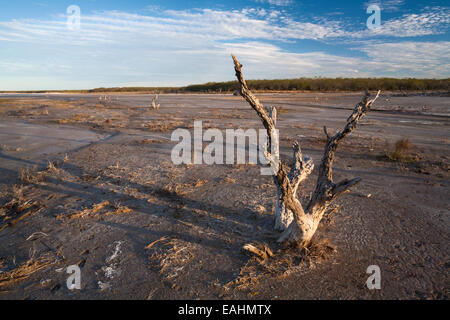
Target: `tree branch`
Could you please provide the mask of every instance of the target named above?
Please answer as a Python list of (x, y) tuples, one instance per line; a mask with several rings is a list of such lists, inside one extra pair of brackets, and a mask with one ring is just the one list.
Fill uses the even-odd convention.
[(294, 163), (290, 171), (289, 175), (289, 179), (293, 189), (295, 195), (296, 194), (299, 184), (307, 178), (314, 169), (314, 165), (312, 160), (308, 157), (303, 157), (300, 145), (299, 145), (298, 141), (295, 141), (293, 147), (294, 154), (293, 155)]
[[(288, 175), (286, 165), (280, 160), (278, 149), (278, 135), (276, 130), (277, 110), (272, 106), (267, 112), (262, 105), (249, 89), (242, 73), (242, 66), (233, 54), (232, 56), (237, 78), (240, 84), (240, 93), (257, 113), (268, 133), (268, 142), (265, 154), (271, 165), (275, 165), (273, 175), (279, 192), (277, 200), (281, 209), (276, 212), (281, 213), (277, 218), (281, 217), (281, 224), (292, 221), (282, 234), (278, 241), (296, 241), (303, 245), (307, 245), (314, 235), (323, 216), (327, 211), (332, 201), (340, 195), (346, 192), (353, 186), (359, 182), (360, 178), (346, 179), (337, 184), (333, 182), (332, 167), (339, 142), (354, 130), (358, 123), (362, 119), (379, 96), (380, 90), (374, 99), (369, 100), (370, 96), (367, 92), (361, 102), (356, 105), (344, 128), (331, 137), (325, 126), (324, 130), (327, 140), (319, 170), (316, 187), (305, 210), (296, 195), (299, 184), (308, 177), (314, 167), (312, 160), (307, 157), (303, 157), (299, 143), (296, 141), (293, 146), (293, 164)], [(276, 142), (277, 146), (275, 152), (271, 152)]]
[(319, 169), (319, 173), (315, 190), (307, 207), (308, 212), (314, 207), (316, 206), (332, 200), (360, 181), (359, 177), (351, 180), (345, 180), (337, 184), (333, 183), (332, 170), (332, 166), (335, 159), (335, 153), (340, 141), (354, 130), (359, 122), (370, 109), (370, 108), (380, 95), (380, 91), (379, 90), (374, 99), (369, 100), (370, 95), (367, 91), (361, 102), (356, 105), (351, 115), (348, 117), (347, 122), (344, 128), (333, 136), (330, 136), (327, 131), (326, 127), (324, 127), (324, 131), (327, 137), (327, 141), (321, 163)]
[(265, 128), (266, 128), (268, 135), (268, 153), (271, 149), (271, 141), (272, 131), (275, 130), (275, 125), (271, 118), (263, 107), (259, 101), (251, 92), (248, 88), (247, 84), (242, 73), (242, 66), (235, 56), (233, 54), (232, 56), (234, 63), (235, 70), (236, 76), (241, 86), (240, 93), (244, 98), (256, 112), (261, 119)]

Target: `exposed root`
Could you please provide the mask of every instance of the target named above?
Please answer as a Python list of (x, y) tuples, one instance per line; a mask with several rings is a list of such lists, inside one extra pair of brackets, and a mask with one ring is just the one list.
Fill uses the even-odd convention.
[(258, 256), (264, 260), (265, 262), (268, 258), (272, 258), (275, 256), (271, 250), (268, 246), (264, 245), (264, 247), (262, 250), (251, 244), (247, 244), (243, 246), (243, 249), (248, 251)]
[[(268, 259), (268, 253), (251, 245), (244, 246), (244, 249), (249, 251), (255, 254), (241, 269), (238, 277), (224, 285), (225, 290), (233, 289), (242, 290), (249, 290), (255, 286), (263, 278), (274, 277), (278, 278), (287, 276), (292, 273), (296, 273), (307, 272), (323, 261), (329, 259), (336, 250), (332, 244), (326, 239), (313, 241), (307, 246), (299, 248), (299, 245), (287, 245), (283, 248), (278, 249), (275, 254), (271, 254), (277, 259)], [(259, 259), (265, 257), (267, 259)]]

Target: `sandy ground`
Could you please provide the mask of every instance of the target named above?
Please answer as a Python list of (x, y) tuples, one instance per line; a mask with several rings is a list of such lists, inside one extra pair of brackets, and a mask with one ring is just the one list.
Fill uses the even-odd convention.
[[(270, 176), (262, 176), (257, 165), (173, 165), (169, 156), (175, 143), (170, 141), (171, 132), (178, 127), (192, 130), (194, 120), (202, 120), (204, 128), (262, 128), (259, 120), (242, 98), (229, 95), (159, 95), (160, 111), (152, 111), (150, 95), (111, 95), (111, 102), (101, 102), (96, 95), (0, 95), (0, 299), (359, 299), (449, 299), (449, 131), (450, 99), (446, 95), (427, 96), (387, 93), (382, 96), (358, 128), (338, 149), (335, 167), (335, 179), (359, 176), (363, 181), (349, 193), (338, 200), (339, 209), (322, 223), (314, 243), (328, 243), (328, 254), (295, 254), (276, 243), (278, 233), (273, 231), (273, 211), (276, 191)], [(282, 156), (289, 160), (293, 140), (299, 140), (305, 154), (311, 156), (318, 167), (324, 144), (323, 125), (331, 132), (341, 127), (362, 94), (303, 94), (260, 94), (264, 104), (281, 106), (277, 125), (280, 130)], [(276, 256), (262, 263), (241, 248), (247, 243), (269, 246)], [(365, 285), (368, 265), (378, 265), (381, 270), (381, 290), (368, 290)], [(81, 269), (81, 290), (68, 290), (66, 267), (77, 264)], [(407, 138), (411, 144), (402, 159), (389, 159), (397, 140)], [(314, 186), (317, 170), (299, 189), (299, 196), (306, 202)]]

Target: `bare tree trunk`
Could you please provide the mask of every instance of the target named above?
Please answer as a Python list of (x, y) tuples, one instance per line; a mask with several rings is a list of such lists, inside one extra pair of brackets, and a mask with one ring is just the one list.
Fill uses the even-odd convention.
[(232, 56), (237, 78), (241, 86), (240, 93), (256, 112), (267, 131), (268, 137), (266, 156), (273, 170), (274, 181), (277, 188), (277, 199), (275, 217), (275, 229), (284, 231), (278, 241), (296, 242), (305, 247), (312, 239), (325, 213), (330, 210), (330, 206), (338, 196), (347, 192), (353, 186), (359, 182), (360, 178), (346, 179), (338, 183), (333, 183), (332, 170), (332, 165), (335, 159), (334, 155), (340, 141), (355, 129), (359, 121), (363, 118), (380, 94), (380, 90), (374, 99), (369, 100), (370, 96), (367, 92), (361, 102), (357, 104), (343, 129), (331, 137), (324, 126), (324, 130), (327, 140), (319, 171), (315, 189), (308, 204), (304, 208), (297, 197), (297, 191), (300, 183), (306, 179), (314, 169), (314, 165), (311, 159), (302, 155), (300, 144), (296, 141), (293, 146), (293, 164), (288, 173), (287, 167), (280, 159), (278, 148), (278, 137), (276, 129), (276, 108), (272, 107), (268, 112), (249, 89), (242, 73), (242, 66), (233, 54)]
[(156, 104), (157, 100), (159, 96), (159, 94), (156, 94), (152, 99), (152, 108), (155, 110), (159, 110), (160, 106), (160, 104)]

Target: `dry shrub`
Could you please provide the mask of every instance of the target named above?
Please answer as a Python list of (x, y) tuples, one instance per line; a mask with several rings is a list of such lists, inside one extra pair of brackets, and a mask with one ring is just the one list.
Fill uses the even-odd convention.
[(44, 172), (38, 171), (36, 166), (32, 168), (19, 168), (19, 180), (26, 183), (32, 183), (36, 184), (45, 180), (45, 176)]
[(47, 171), (51, 173), (57, 173), (59, 172), (58, 168), (57, 168), (59, 164), (56, 162), (48, 161), (48, 166), (47, 164), (46, 171)]
[(397, 140), (394, 146), (394, 150), (386, 153), (386, 158), (392, 161), (401, 162), (413, 162), (417, 161), (417, 157), (412, 155), (411, 151), (413, 147), (409, 140), (407, 138), (404, 138)]

